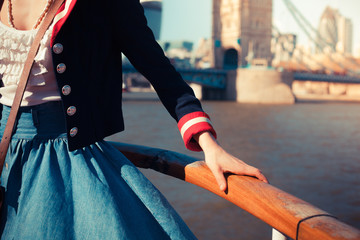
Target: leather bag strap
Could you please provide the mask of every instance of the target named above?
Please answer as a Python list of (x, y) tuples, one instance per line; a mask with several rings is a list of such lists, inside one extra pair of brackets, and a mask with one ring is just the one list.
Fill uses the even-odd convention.
[(64, 1), (65, 0), (54, 0), (48, 12), (42, 22), (35, 37), (28, 54), (18, 85), (13, 103), (10, 112), (4, 132), (0, 145), (0, 174), (2, 171), (3, 167), (10, 142), (15, 122), (17, 115), (27, 84), (29, 77), (30, 72), (36, 55), (40, 45), (40, 42), (44, 35), (46, 31), (50, 25), (58, 10)]

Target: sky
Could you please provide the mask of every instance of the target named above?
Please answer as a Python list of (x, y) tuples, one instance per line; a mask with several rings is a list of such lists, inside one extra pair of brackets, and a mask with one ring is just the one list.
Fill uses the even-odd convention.
[[(211, 38), (212, 10), (212, 0), (163, 0), (162, 25), (160, 40), (188, 40), (196, 43), (202, 37), (207, 38)], [(292, 0), (292, 2), (310, 23), (317, 28), (321, 16), (327, 5), (340, 10), (340, 14), (352, 20), (353, 26), (353, 52), (360, 51), (360, 0)], [(290, 13), (287, 9), (282, 0), (273, 0), (273, 24), (283, 33), (293, 33), (297, 35), (299, 44), (305, 45), (309, 42), (306, 36), (297, 24)]]

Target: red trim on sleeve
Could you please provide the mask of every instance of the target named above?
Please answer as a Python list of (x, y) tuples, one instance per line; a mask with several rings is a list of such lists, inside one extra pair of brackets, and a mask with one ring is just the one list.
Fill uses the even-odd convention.
[(216, 138), (216, 133), (211, 124), (209, 116), (206, 113), (202, 112), (194, 112), (188, 114), (181, 118), (179, 122), (178, 123), (178, 127), (183, 139), (186, 148), (193, 151), (202, 151), (201, 147), (199, 145), (193, 138), (193, 136), (201, 132), (207, 131), (211, 132), (214, 137)]

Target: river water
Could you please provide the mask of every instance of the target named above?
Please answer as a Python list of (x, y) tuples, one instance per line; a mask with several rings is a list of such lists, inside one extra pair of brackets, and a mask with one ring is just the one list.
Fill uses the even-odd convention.
[[(260, 105), (229, 102), (205, 101), (202, 106), (210, 116), (218, 134), (220, 143), (224, 148), (244, 161), (261, 169), (273, 185), (310, 203), (336, 216), (341, 220), (360, 229), (360, 103), (300, 103), (293, 105)], [(207, 191), (150, 170), (142, 170), (145, 175), (160, 189), (199, 239), (213, 240), (250, 239), (271, 239), (271, 227), (234, 205)], [(108, 140), (124, 142), (168, 149), (196, 157), (202, 158), (202, 154), (191, 152), (185, 149), (175, 122), (152, 93), (126, 93), (124, 97), (125, 132), (109, 137)]]

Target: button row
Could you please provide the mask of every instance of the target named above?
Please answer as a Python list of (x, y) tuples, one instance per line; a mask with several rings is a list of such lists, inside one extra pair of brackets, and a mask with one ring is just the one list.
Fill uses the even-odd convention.
[[(63, 52), (64, 48), (62, 44), (58, 43), (55, 43), (53, 47), (53, 52), (56, 54), (60, 54)], [(57, 73), (61, 74), (65, 72), (66, 70), (66, 65), (63, 63), (59, 63), (56, 68)], [(71, 92), (71, 87), (68, 85), (64, 85), (62, 88), (62, 94), (65, 96), (69, 95)], [(67, 115), (69, 116), (73, 116), (76, 112), (77, 110), (75, 106), (69, 106), (67, 110)], [(74, 137), (76, 136), (78, 132), (78, 128), (77, 127), (73, 127), (70, 131), (70, 137)]]

